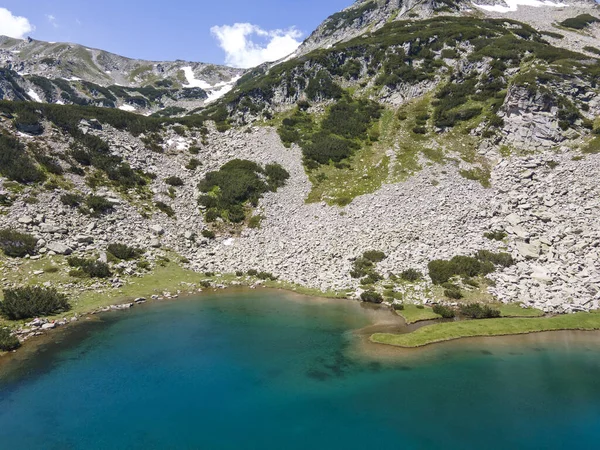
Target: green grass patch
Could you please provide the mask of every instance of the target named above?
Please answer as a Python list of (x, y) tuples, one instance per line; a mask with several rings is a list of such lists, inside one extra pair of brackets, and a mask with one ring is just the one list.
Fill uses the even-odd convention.
[(399, 335), (384, 333), (378, 333), (371, 336), (372, 342), (404, 347), (418, 347), (440, 342), (469, 337), (499, 336), (508, 335), (526, 334), (538, 332), (566, 330), (581, 330), (585, 331), (600, 330), (600, 312), (580, 313), (557, 316), (550, 318), (503, 318), (440, 323), (420, 328), (411, 333)]
[(416, 323), (422, 321), (439, 319), (443, 317), (433, 312), (432, 308), (424, 307), (423, 309), (417, 308), (417, 305), (409, 304), (405, 304), (403, 310), (396, 310), (396, 313), (402, 317), (406, 322), (407, 324), (411, 324)]
[(544, 316), (544, 312), (538, 309), (534, 308), (526, 308), (517, 303), (513, 303), (511, 304), (492, 304), (491, 306), (495, 309), (500, 310), (501, 316), (504, 317), (510, 317), (514, 318), (521, 317), (540, 317)]

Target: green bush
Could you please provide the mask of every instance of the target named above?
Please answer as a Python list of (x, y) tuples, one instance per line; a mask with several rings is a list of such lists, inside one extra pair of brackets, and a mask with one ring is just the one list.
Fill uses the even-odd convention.
[(251, 269), (247, 271), (247, 275), (250, 276), (256, 276), (258, 275), (258, 271), (254, 269)]
[(433, 312), (447, 319), (454, 318), (456, 314), (454, 310), (454, 309), (451, 308), (444, 305), (438, 304), (437, 304), (432, 307)]
[(370, 290), (362, 292), (360, 297), (363, 302), (379, 304), (383, 302), (383, 297), (378, 293), (374, 291)]
[(405, 309), (405, 305), (402, 303), (394, 303), (392, 306), (394, 310), (399, 311), (401, 311)]
[(184, 185), (184, 184), (183, 180), (179, 177), (175, 176), (172, 176), (167, 178), (166, 177), (165, 182), (166, 184), (175, 187), (179, 187)]
[(405, 281), (411, 282), (415, 282), (420, 280), (423, 276), (421, 272), (415, 269), (410, 268), (404, 271), (400, 274), (400, 278)]
[(105, 197), (93, 195), (89, 195), (85, 200), (85, 206), (88, 208), (83, 210), (84, 212), (88, 213), (93, 216), (98, 216), (114, 211), (114, 205), (107, 199)]
[(57, 289), (35, 286), (29, 286), (3, 290), (4, 299), (0, 304), (0, 314), (10, 320), (19, 320), (56, 314), (61, 312), (68, 311), (70, 307), (67, 297), (63, 294), (58, 293)]
[(464, 297), (460, 289), (456, 288), (454, 289), (445, 289), (444, 292), (444, 296), (451, 299), (457, 299), (455, 300), (461, 299)]
[(189, 170), (195, 170), (203, 164), (196, 158), (191, 158), (187, 164), (186, 164), (185, 168)]
[(363, 258), (375, 263), (383, 261), (386, 257), (385, 253), (384, 253), (380, 251), (370, 250), (372, 251), (367, 251), (363, 253)]
[(495, 271), (497, 266), (508, 267), (515, 263), (511, 255), (507, 253), (495, 253), (485, 250), (479, 250), (475, 257), (465, 256), (456, 256), (449, 260), (436, 260), (432, 261), (428, 264), (429, 274), (434, 284), (442, 285), (450, 280), (453, 276), (460, 276), (466, 279), (478, 276), (485, 276)]
[(460, 305), (460, 313), (465, 316), (474, 319), (478, 319), (495, 318), (500, 317), (501, 314), (499, 310), (494, 309), (487, 305), (482, 305), (478, 303), (470, 303), (472, 304)]
[(21, 233), (11, 229), (2, 229), (0, 232), (0, 248), (4, 253), (6, 255), (12, 257), (23, 257), (27, 255), (33, 255), (35, 252), (35, 247), (37, 243), (37, 239), (29, 234)]
[(268, 280), (273, 281), (277, 280), (277, 277), (268, 272), (266, 272), (262, 271), (262, 272), (257, 273), (256, 277), (262, 280)]
[(485, 237), (490, 240), (501, 241), (505, 238), (507, 237), (507, 233), (505, 231), (501, 230), (495, 230), (488, 232), (484, 233), (484, 237)]
[(26, 152), (24, 146), (16, 139), (11, 136), (0, 134), (0, 174), (9, 179), (16, 182), (25, 183), (41, 182), (46, 178), (44, 174)]
[(70, 272), (71, 276), (79, 277), (102, 278), (107, 278), (111, 276), (109, 265), (101, 261), (76, 257), (70, 257), (67, 261), (70, 267), (77, 269)]
[(0, 328), (0, 351), (11, 351), (16, 349), (20, 347), (20, 343), (19, 339), (15, 336), (11, 334), (10, 330), (4, 328)]
[(129, 260), (138, 259), (144, 252), (140, 249), (135, 247), (131, 247), (124, 244), (117, 243), (113, 243), (108, 246), (107, 250), (111, 254), (116, 258), (122, 260)]
[(560, 22), (560, 25), (564, 27), (573, 29), (580, 30), (584, 29), (593, 23), (600, 22), (600, 19), (597, 18), (589, 14), (582, 14), (572, 18), (570, 18)]
[(206, 229), (203, 229), (201, 233), (203, 237), (207, 238), (208, 239), (215, 239), (216, 236), (214, 232), (210, 230)]
[(511, 255), (507, 253), (495, 253), (490, 251), (484, 250), (479, 250), (476, 254), (476, 258), (483, 263), (488, 262), (498, 266), (507, 267), (514, 265), (515, 261)]
[(354, 261), (352, 270), (350, 273), (351, 277), (356, 278), (361, 278), (368, 275), (372, 271), (374, 267), (374, 263), (371, 261), (363, 257), (359, 257)]
[(60, 201), (66, 206), (75, 207), (79, 207), (82, 203), (84, 200), (83, 196), (76, 194), (70, 193), (66, 193), (60, 197)]
[(383, 280), (383, 277), (378, 273), (373, 271), (369, 273), (359, 282), (363, 285), (367, 285), (376, 283), (379, 281)]
[(170, 205), (166, 204), (167, 203), (160, 201), (158, 201), (154, 203), (157, 209), (158, 209), (169, 217), (173, 217), (175, 216), (175, 212)]
[(206, 221), (211, 222), (220, 217), (224, 220), (235, 223), (239, 223), (245, 221), (246, 213), (244, 207), (248, 202), (254, 208), (264, 193), (271, 191), (275, 191), (282, 186), (289, 175), (282, 167), (276, 164), (268, 165), (268, 171), (252, 161), (235, 159), (222, 166), (220, 170), (207, 173), (203, 180), (198, 185), (199, 190), (204, 194), (199, 197), (198, 202), (207, 209), (205, 216)]

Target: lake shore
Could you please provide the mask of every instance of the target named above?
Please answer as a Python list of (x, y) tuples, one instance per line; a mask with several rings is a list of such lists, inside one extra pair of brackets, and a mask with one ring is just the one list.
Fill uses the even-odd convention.
[[(99, 314), (127, 310), (149, 301), (162, 301), (227, 291), (228, 293), (259, 289), (283, 290), (291, 295), (296, 294), (323, 300), (347, 298), (347, 293), (331, 292), (322, 292), (273, 280), (258, 280), (249, 276), (221, 275), (207, 276), (183, 269), (176, 265), (166, 265), (141, 278), (133, 279), (121, 288), (103, 292), (85, 292), (73, 302), (73, 308), (67, 313), (43, 319), (39, 323), (56, 325), (43, 329), (41, 325), (31, 328), (31, 321), (12, 322), (0, 321), (0, 326), (13, 326), (22, 341), (21, 349), (11, 352), (0, 352), (0, 365), (16, 352), (25, 353), (47, 342), (59, 331), (84, 323), (101, 320)], [(574, 330), (587, 331), (600, 330), (600, 313), (581, 313), (551, 317), (514, 318), (509, 315), (499, 319), (449, 321), (436, 318), (436, 314), (425, 314), (411, 305), (404, 313), (399, 315), (381, 306), (363, 305), (386, 313), (389, 317), (384, 317), (380, 312), (372, 321), (368, 338), (372, 345), (417, 348), (454, 340), (482, 337), (497, 337), (535, 333)], [(406, 312), (421, 313), (416, 321), (412, 316), (404, 317)]]

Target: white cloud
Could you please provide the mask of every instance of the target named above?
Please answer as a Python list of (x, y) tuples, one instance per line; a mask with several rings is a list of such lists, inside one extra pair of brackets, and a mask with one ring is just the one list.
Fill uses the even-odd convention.
[(27, 18), (13, 15), (12, 12), (5, 8), (0, 8), (0, 35), (8, 36), (13, 38), (22, 39), (29, 33), (35, 29), (34, 27)]
[(237, 23), (233, 25), (215, 26), (210, 29), (219, 42), (219, 46), (226, 52), (225, 63), (235, 67), (246, 68), (253, 67), (265, 62), (278, 60), (294, 52), (301, 43), (302, 33), (295, 28), (271, 30), (267, 31), (256, 25), (248, 23)]
[(46, 17), (49, 23), (55, 28), (59, 28), (56, 17), (55, 16), (51, 14), (47, 14)]

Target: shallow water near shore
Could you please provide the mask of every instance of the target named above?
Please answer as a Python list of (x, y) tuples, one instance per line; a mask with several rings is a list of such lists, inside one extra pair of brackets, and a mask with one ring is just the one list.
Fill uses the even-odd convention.
[(475, 339), (447, 343), (418, 350), (402, 350), (368, 343), (367, 334), (376, 327), (394, 328), (400, 324), (388, 311), (362, 307), (356, 302), (310, 298), (277, 291), (240, 291), (145, 305), (127, 312), (103, 315), (102, 320), (55, 333), (47, 342), (7, 360), (0, 372), (0, 449), (156, 449), (171, 448), (200, 449), (422, 449), (433, 448), (456, 449), (530, 449), (595, 448), (600, 437), (600, 337), (599, 333), (563, 332), (518, 337)]

